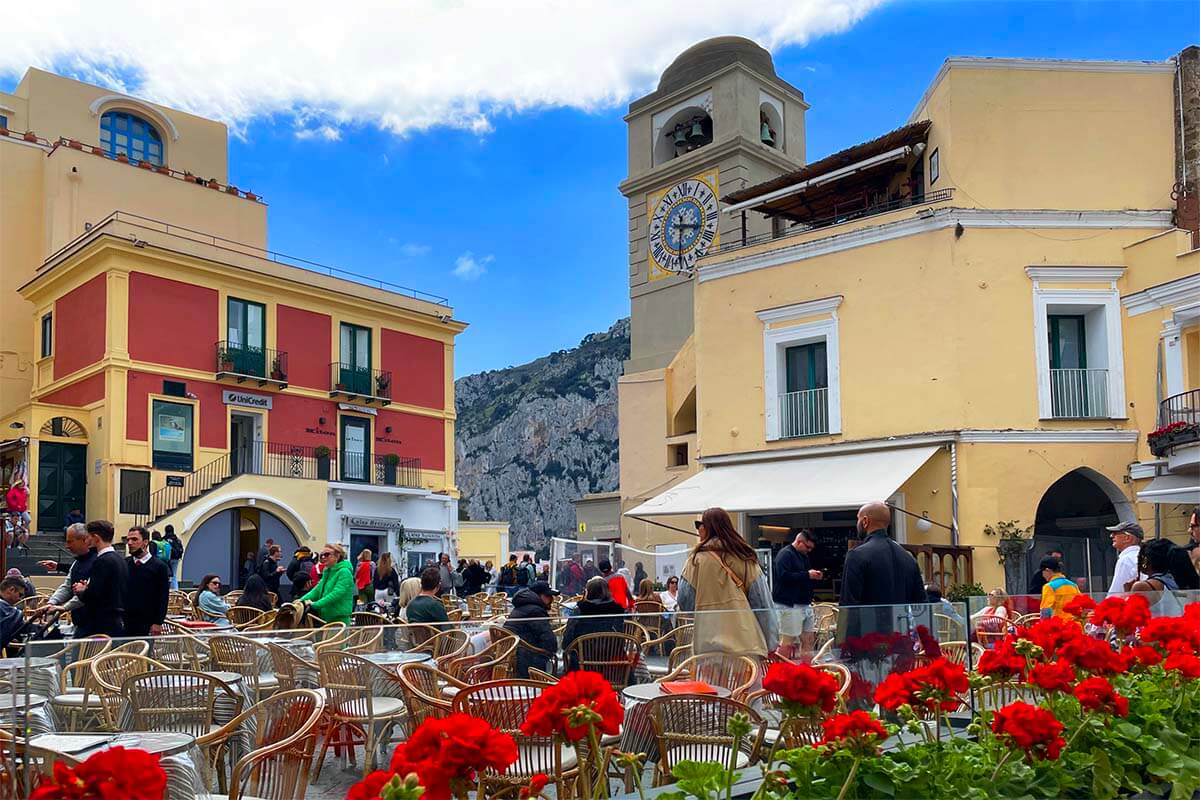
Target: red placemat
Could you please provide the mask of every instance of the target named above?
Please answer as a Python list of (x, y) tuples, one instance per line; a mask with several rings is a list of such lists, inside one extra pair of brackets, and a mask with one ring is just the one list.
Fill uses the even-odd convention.
[(215, 623), (207, 621), (189, 620), (183, 620), (178, 622), (179, 625), (186, 628), (195, 629), (205, 629), (218, 627)]
[(701, 694), (716, 695), (717, 691), (713, 686), (701, 681), (671, 681), (660, 683), (660, 686), (663, 692), (669, 694)]

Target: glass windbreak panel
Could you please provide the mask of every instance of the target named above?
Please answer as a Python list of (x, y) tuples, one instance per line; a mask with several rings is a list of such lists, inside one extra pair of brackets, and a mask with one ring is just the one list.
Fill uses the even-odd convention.
[(1087, 367), (1086, 361), (1085, 318), (1081, 315), (1051, 315), (1049, 319), (1050, 355), (1051, 369), (1083, 369)]

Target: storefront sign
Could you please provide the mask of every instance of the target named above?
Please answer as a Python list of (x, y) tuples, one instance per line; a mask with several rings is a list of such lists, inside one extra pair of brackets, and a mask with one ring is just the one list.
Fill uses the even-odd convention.
[(223, 391), (223, 404), (232, 405), (246, 406), (255, 408), (272, 409), (272, 397), (268, 396), (229, 390)]
[(341, 410), (356, 412), (373, 416), (377, 416), (377, 409), (370, 407), (346, 403), (339, 403), (338, 406)]
[(348, 527), (385, 530), (402, 529), (403, 525), (399, 519), (344, 515), (343, 519)]
[(184, 476), (174, 475), (168, 475), (165, 479), (165, 485), (168, 487), (184, 487)]

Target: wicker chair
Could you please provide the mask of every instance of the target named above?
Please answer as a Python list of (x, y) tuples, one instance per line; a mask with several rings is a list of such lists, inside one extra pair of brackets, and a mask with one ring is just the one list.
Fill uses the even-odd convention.
[(104, 717), (104, 710), (99, 689), (92, 677), (90, 659), (71, 662), (65, 665), (59, 675), (59, 692), (48, 701), (64, 730), (71, 732), (96, 729), (102, 725)]
[(517, 741), (518, 759), (502, 775), (489, 769), (481, 777), (485, 796), (491, 797), (512, 787), (527, 784), (534, 775), (542, 772), (558, 789), (558, 796), (569, 795), (578, 774), (575, 752), (558, 736), (527, 736), (520, 729), (532, 704), (547, 684), (529, 680), (499, 680), (466, 687), (456, 694), (453, 701), (453, 710), (486, 720), (491, 726), (512, 736)]
[(168, 596), (168, 606), (167, 611), (168, 615), (187, 615), (189, 612), (190, 602), (187, 593), (176, 590), (170, 590)]
[(652, 639), (647, 629), (639, 622), (628, 619), (624, 621), (624, 633), (637, 639), (639, 646), (641, 646)]
[[(327, 694), (329, 712), (335, 724), (360, 726), (365, 735), (363, 776), (369, 775), (377, 762), (378, 750), (393, 740), (390, 730), (403, 720), (407, 713), (404, 701), (400, 698), (375, 695), (371, 692), (377, 681), (394, 681), (393, 674), (359, 655), (344, 651), (324, 650), (318, 654), (321, 683)], [(331, 741), (327, 736), (317, 762), (317, 778)]]
[(227, 619), (235, 628), (240, 630), (247, 627), (255, 624), (268, 613), (256, 608), (248, 606), (232, 606), (226, 614)]
[(279, 691), (288, 691), (296, 689), (319, 689), (319, 667), (314, 663), (310, 662), (299, 656), (287, 647), (274, 643), (267, 643), (266, 647), (270, 653)]
[(641, 654), (641, 643), (638, 638), (627, 633), (602, 632), (581, 636), (572, 641), (564, 653), (564, 660), (567, 668), (598, 672), (619, 692), (631, 683), (633, 670)]
[(495, 680), (511, 676), (515, 670), (516, 651), (520, 640), (514, 636), (506, 636), (492, 643), (476, 654), (460, 656), (447, 663), (446, 671), (462, 683), (472, 684)]
[[(761, 749), (765, 727), (762, 717), (749, 706), (731, 699), (702, 695), (676, 695), (657, 698), (651, 701), (647, 712), (653, 727), (658, 746), (659, 760), (655, 778), (656, 785), (671, 781), (674, 766), (684, 760), (703, 762), (712, 760), (728, 766), (733, 759), (735, 768), (742, 769), (756, 762)], [(731, 717), (739, 713), (747, 715), (756, 729), (742, 741), (737, 753), (733, 753), (734, 739), (728, 732), (728, 724)]]
[(460, 629), (452, 629), (437, 633), (427, 638), (420, 644), (410, 648), (410, 652), (420, 652), (429, 653), (441, 668), (456, 658), (465, 655), (470, 643), (469, 637), (466, 632)]
[(381, 626), (388, 626), (392, 623), (386, 616), (372, 612), (362, 611), (352, 612), (351, 619), (351, 626), (356, 627)]
[(941, 642), (940, 647), (942, 655), (949, 661), (967, 667), (968, 663), (968, 648), (971, 654), (970, 666), (973, 668), (978, 665), (979, 659), (986, 649), (980, 644), (975, 642), (968, 643), (963, 641)]
[(210, 637), (209, 643), (214, 664), (218, 670), (237, 673), (243, 676), (243, 690), (252, 703), (258, 703), (278, 689), (278, 680), (272, 672), (265, 671), (264, 667), (272, 663), (270, 652), (265, 645), (247, 637), (219, 635)]
[(407, 663), (400, 666), (397, 671), (408, 713), (409, 734), (427, 718), (442, 718), (451, 712), (452, 703), (447, 695), (460, 691), (468, 686), (453, 677), (425, 663)]
[(369, 627), (367, 628), (349, 628), (338, 642), (336, 646), (349, 652), (359, 654), (376, 653), (382, 651), (382, 637), (384, 629), (379, 627)]
[(435, 626), (422, 623), (407, 623), (403, 629), (411, 649), (417, 649), (426, 642), (439, 634), (442, 630)]
[(553, 684), (557, 683), (559, 679), (556, 675), (532, 667), (528, 669), (529, 680), (549, 684)]
[(243, 590), (232, 590), (225, 595), (224, 598), (225, 602), (231, 607), (236, 606), (243, 594)]
[(23, 612), (26, 617), (30, 616), (38, 609), (48, 602), (48, 596), (41, 594), (34, 594), (18, 602), (16, 607)]
[(208, 666), (210, 659), (210, 648), (205, 641), (194, 635), (186, 628), (168, 620), (163, 623), (164, 636), (156, 637), (153, 641), (154, 658), (174, 669), (194, 670), (201, 671)]
[(685, 659), (661, 681), (688, 680), (696, 680), (730, 690), (732, 699), (740, 701), (760, 680), (760, 667), (751, 657), (718, 653), (709, 653), (690, 656)]
[(107, 653), (90, 661), (90, 681), (99, 695), (102, 715), (101, 724), (104, 729), (112, 731), (121, 731), (120, 710), (125, 701), (122, 689), (126, 681), (135, 676), (154, 671), (167, 671), (166, 665), (147, 657), (129, 653)]
[(783, 745), (787, 748), (810, 746), (821, 740), (824, 735), (822, 724), (828, 718), (845, 710), (845, 697), (849, 689), (852, 678), (849, 669), (840, 664), (821, 664), (813, 668), (832, 674), (839, 682), (837, 705), (832, 713), (805, 718), (792, 718), (784, 730), (779, 731), (779, 724), (782, 719), (782, 700), (777, 694), (764, 690), (755, 691), (748, 695), (745, 702), (765, 719), (769, 726), (765, 732), (765, 740), (767, 744), (773, 745), (779, 736), (783, 735)]
[[(249, 800), (254, 797), (263, 800), (303, 800), (309, 784), (309, 774), (318, 733), (318, 726), (325, 708), (325, 700), (312, 690), (295, 690), (279, 693), (247, 710), (218, 730), (196, 741), (202, 746), (229, 739), (236, 735), (250, 736), (250, 752), (240, 758), (233, 767), (228, 800)], [(208, 794), (204, 800), (219, 800), (220, 796)]]
[(634, 610), (637, 615), (637, 622), (644, 627), (653, 639), (660, 638), (663, 634), (663, 617), (665, 610), (662, 601), (650, 599), (651, 600), (636, 600)]
[(672, 650), (668, 658), (668, 668), (665, 674), (669, 674), (678, 668), (684, 661), (693, 656), (693, 646), (689, 644), (677, 646)]

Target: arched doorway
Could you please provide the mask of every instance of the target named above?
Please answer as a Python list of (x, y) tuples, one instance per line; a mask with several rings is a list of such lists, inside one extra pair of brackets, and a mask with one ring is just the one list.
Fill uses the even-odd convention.
[[(198, 526), (188, 540), (181, 569), (181, 580), (198, 583), (205, 574), (219, 574), (225, 584), (241, 588), (246, 576), (242, 566), (249, 553), (254, 561), (267, 539), (271, 539), (283, 549), (284, 565), (289, 562), (298, 544), (294, 533), (276, 514), (249, 505), (218, 511)], [(286, 575), (282, 581), (284, 597), (288, 596)]]
[(1132, 505), (1120, 489), (1102, 474), (1086, 467), (1074, 470), (1061, 477), (1048, 488), (1040, 500), (1036, 515), (1033, 546), (1028, 554), (1029, 575), (1036, 574), (1038, 563), (1050, 551), (1059, 549), (1063, 551), (1065, 571), (1070, 578), (1087, 578), (1087, 591), (1106, 592), (1114, 572), (1116, 557), (1106, 527), (1121, 521), (1136, 520)]

